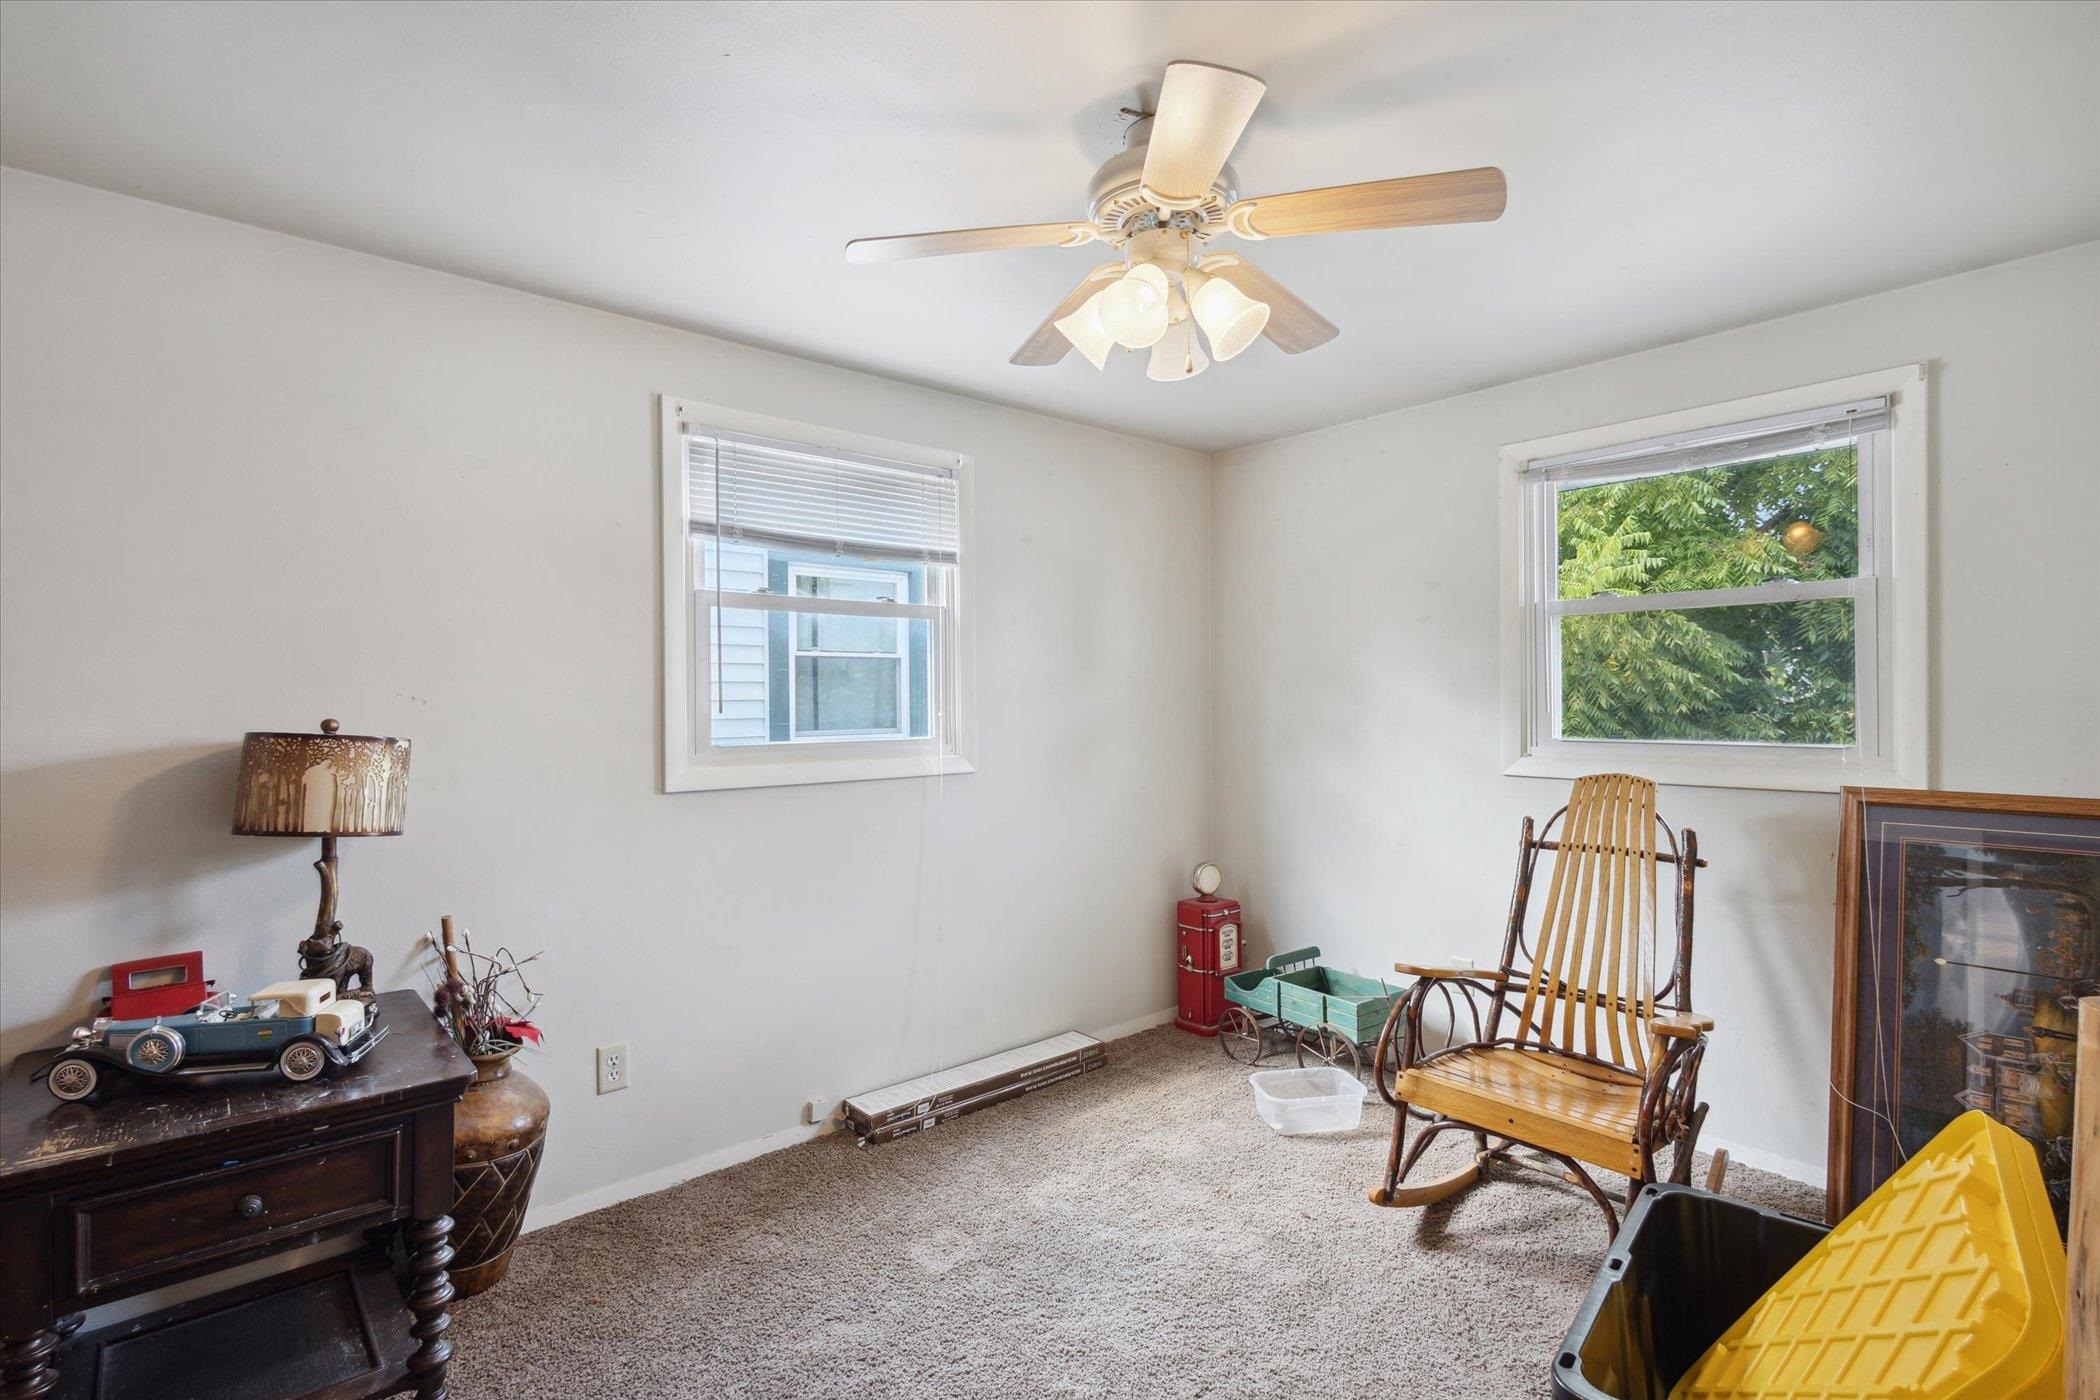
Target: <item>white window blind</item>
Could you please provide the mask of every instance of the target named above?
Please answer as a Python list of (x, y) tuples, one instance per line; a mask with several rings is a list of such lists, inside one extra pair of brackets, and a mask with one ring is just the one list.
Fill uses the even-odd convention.
[(689, 432), (684, 436), (689, 528), (725, 540), (795, 549), (817, 549), (851, 557), (951, 564), (959, 559), (959, 484), (955, 471), (807, 447), (756, 436)]
[(1590, 482), (1649, 475), (1755, 460), (1789, 451), (1808, 450), (1887, 427), (1888, 397), (1880, 396), (1808, 411), (1621, 444), (1602, 449), (1539, 459), (1527, 464), (1525, 475), (1552, 482)]

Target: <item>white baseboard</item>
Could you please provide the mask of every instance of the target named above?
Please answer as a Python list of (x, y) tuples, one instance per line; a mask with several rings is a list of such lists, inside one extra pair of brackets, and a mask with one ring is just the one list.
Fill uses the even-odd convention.
[(1176, 1016), (1178, 1008), (1170, 1007), (1113, 1026), (1087, 1032), (1095, 1038), (1104, 1041), (1110, 1041), (1122, 1038), (1172, 1022)]
[(679, 1163), (623, 1179), (550, 1204), (535, 1203), (528, 1211), (522, 1232), (527, 1233), (643, 1195), (650, 1194), (836, 1130), (836, 1119), (817, 1125), (799, 1125), (698, 1156)]
[(1801, 1162), (1760, 1149), (1717, 1137), (1703, 1136), (1700, 1145), (1710, 1152), (1717, 1148), (1726, 1149), (1732, 1161), (1823, 1190), (1827, 1188), (1827, 1170), (1824, 1165)]
[[(839, 1120), (835, 1115), (819, 1125), (799, 1125), (716, 1150), (685, 1161), (610, 1183), (553, 1203), (536, 1203), (529, 1208), (522, 1230), (525, 1234), (638, 1197), (659, 1191), (840, 1129)], [(1110, 1041), (1172, 1022), (1177, 1010), (1172, 1007), (1089, 1033), (1099, 1040)]]

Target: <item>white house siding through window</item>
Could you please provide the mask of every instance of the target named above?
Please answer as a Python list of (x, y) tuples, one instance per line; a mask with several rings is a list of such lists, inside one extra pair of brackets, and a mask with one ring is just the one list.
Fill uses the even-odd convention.
[(664, 401), (666, 534), (666, 785), (670, 790), (968, 771), (966, 708), (969, 691), (962, 614), (967, 457), (668, 398)]

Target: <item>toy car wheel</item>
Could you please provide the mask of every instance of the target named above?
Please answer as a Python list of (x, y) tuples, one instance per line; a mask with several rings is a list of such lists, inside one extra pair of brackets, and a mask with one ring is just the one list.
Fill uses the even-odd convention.
[(296, 1040), (284, 1046), (278, 1057), (276, 1070), (285, 1080), (296, 1083), (307, 1082), (319, 1076), (326, 1067), (327, 1059), (319, 1045), (311, 1040)]
[(1218, 1036), (1219, 1044), (1227, 1057), (1241, 1063), (1256, 1064), (1263, 1053), (1264, 1030), (1256, 1018), (1247, 1008), (1235, 1005), (1227, 1008), (1219, 1024)]
[(46, 1087), (58, 1099), (68, 1102), (81, 1100), (93, 1093), (99, 1084), (99, 1069), (91, 1060), (80, 1058), (62, 1058), (53, 1065), (46, 1079)]
[(1341, 1069), (1355, 1078), (1361, 1079), (1361, 1057), (1355, 1045), (1345, 1036), (1329, 1027), (1308, 1027), (1298, 1033), (1295, 1043), (1297, 1063), (1302, 1067), (1329, 1065)]
[(172, 1069), (181, 1061), (184, 1051), (184, 1041), (178, 1032), (165, 1028), (154, 1028), (139, 1034), (131, 1043), (126, 1054), (127, 1060), (135, 1068), (147, 1074), (164, 1073)]

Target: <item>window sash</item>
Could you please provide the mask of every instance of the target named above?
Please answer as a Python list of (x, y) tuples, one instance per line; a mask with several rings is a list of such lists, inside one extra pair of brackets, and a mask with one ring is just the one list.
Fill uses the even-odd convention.
[[(1784, 743), (1750, 740), (1632, 738), (1600, 738), (1566, 735), (1563, 661), (1560, 616), (1583, 615), (1579, 612), (1555, 613), (1546, 609), (1538, 640), (1542, 708), (1535, 716), (1537, 732), (1546, 738), (1541, 748), (1560, 746), (1594, 752), (1637, 753), (1647, 746), (1663, 746), (1680, 753), (1721, 755), (1758, 752), (1843, 757), (1877, 756), (1881, 751), (1878, 615), (1881, 601), (1876, 579), (1841, 580), (1843, 592), (1821, 596), (1853, 599), (1854, 741), (1850, 744)], [(1705, 607), (1785, 601), (1777, 598), (1740, 598), (1754, 589), (1716, 591), (1730, 601)]]
[[(788, 628), (787, 709), (790, 743), (834, 742), (860, 738), (911, 739), (911, 673), (910, 620), (899, 618), (892, 625), (894, 644), (890, 651), (862, 651), (803, 646), (800, 626)], [(892, 727), (852, 729), (833, 728), (805, 729), (801, 726), (801, 658), (819, 659), (878, 660), (894, 667), (896, 725)], [(788, 567), (787, 586), (790, 597), (819, 597), (798, 592), (803, 580), (834, 578), (890, 585), (895, 596), (908, 592), (910, 582), (904, 574), (887, 571), (793, 564)], [(928, 657), (928, 687), (932, 689), (932, 661)], [(823, 597), (826, 602), (854, 601)], [(823, 616), (843, 616), (833, 611)]]
[(703, 583), (693, 589), (699, 606), (714, 607), (719, 597), (721, 608), (793, 613), (938, 620), (947, 616), (949, 608), (941, 603), (886, 602), (814, 597), (758, 591), (720, 590)]
[[(790, 658), (788, 692), (790, 739), (784, 742), (801, 745), (862, 739), (893, 740), (917, 738), (910, 734), (909, 657), (900, 653), (851, 653), (795, 651)], [(835, 729), (803, 729), (800, 724), (800, 679), (798, 662), (805, 658), (815, 661), (829, 659), (873, 660), (885, 662), (896, 668), (897, 676), (895, 684), (898, 724), (890, 728)]]
[[(1525, 609), (1532, 661), (1531, 752), (1576, 751), (1635, 763), (1642, 752), (1663, 749), (1690, 756), (1719, 758), (1750, 753), (1823, 757), (1840, 762), (1883, 759), (1881, 613), (1879, 534), (1888, 505), (1885, 480), (1888, 460), (1887, 397), (1707, 431), (1675, 435), (1533, 462), (1520, 472), (1519, 487), (1532, 515), (1524, 571), (1530, 594)], [(1854, 743), (1845, 746), (1748, 741), (1565, 737), (1560, 617), (1709, 608), (1848, 597), (1854, 600)], [(1850, 423), (1850, 431), (1815, 438), (1816, 445), (1854, 439), (1859, 453), (1857, 573), (1845, 579), (1772, 582), (1725, 589), (1634, 595), (1604, 594), (1578, 599), (1559, 599), (1558, 491), (1563, 487), (1670, 474), (1762, 459), (1788, 451), (1792, 438), (1775, 448), (1778, 435), (1837, 421)], [(1671, 455), (1689, 442), (1721, 447), (1712, 460), (1690, 461)], [(1766, 423), (1781, 426), (1754, 438), (1741, 435)], [(1655, 443), (1665, 445), (1665, 452), (1629, 452)], [(1747, 450), (1731, 452), (1726, 445), (1747, 443)], [(1848, 418), (1832, 418), (1849, 410), (1861, 410)]]
[(1549, 599), (1543, 604), (1548, 617), (1701, 609), (1850, 597), (1857, 596), (1861, 580), (1857, 577), (1821, 580), (1790, 580), (1748, 585), (1733, 588), (1644, 594), (1600, 594), (1578, 599)]
[[(689, 719), (690, 757), (712, 763), (794, 762), (797, 751), (859, 742), (882, 752), (945, 756), (958, 754), (961, 737), (958, 725), (960, 675), (953, 668), (959, 622), (956, 607), (956, 567), (930, 567), (926, 572), (927, 603), (865, 601), (781, 593), (713, 589), (695, 578), (688, 591), (693, 639), (693, 711)], [(727, 611), (858, 616), (897, 620), (901, 633), (910, 620), (927, 621), (927, 735), (881, 731), (806, 735), (795, 727), (793, 660), (799, 656), (847, 656), (851, 653), (800, 650), (790, 627), (788, 694), (790, 739), (716, 745), (710, 720), (716, 696), (715, 658), (711, 641), (710, 609)], [(908, 702), (909, 645), (901, 653), (871, 654), (900, 662), (900, 682)]]

